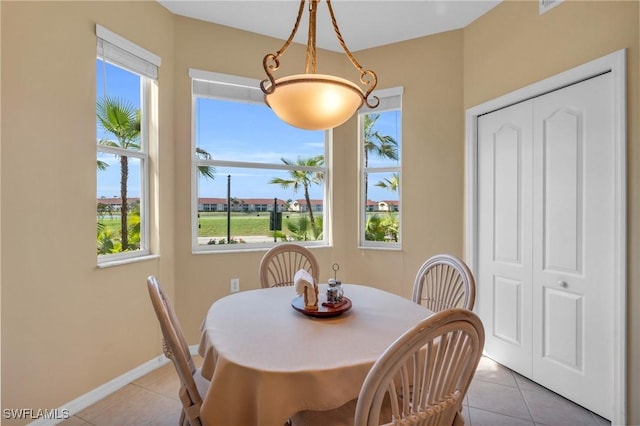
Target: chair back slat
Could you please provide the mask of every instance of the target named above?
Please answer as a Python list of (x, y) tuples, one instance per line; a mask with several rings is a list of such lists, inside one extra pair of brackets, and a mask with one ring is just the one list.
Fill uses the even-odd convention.
[(460, 259), (451, 255), (441, 254), (430, 258), (420, 267), (414, 282), (412, 301), (423, 305), (434, 312), (457, 307), (472, 310), (475, 302), (475, 280), (468, 266)]
[(319, 266), (315, 257), (311, 251), (305, 247), (298, 244), (290, 243), (284, 243), (276, 245), (272, 248), (263, 256), (259, 268), (259, 278), (262, 288), (285, 286), (289, 286), (293, 285), (294, 276), (297, 271), (301, 269), (307, 270), (312, 276), (317, 284), (319, 277)]
[[(484, 329), (480, 320), (472, 311), (461, 308), (453, 308), (435, 314), (425, 319), (406, 332), (391, 345), (376, 362), (368, 374), (363, 385), (356, 405), (355, 426), (370, 426), (384, 424), (421, 425), (452, 425), (461, 418), (462, 403), (481, 357), (484, 343)], [(391, 418), (379, 418), (386, 397), (390, 402)]]

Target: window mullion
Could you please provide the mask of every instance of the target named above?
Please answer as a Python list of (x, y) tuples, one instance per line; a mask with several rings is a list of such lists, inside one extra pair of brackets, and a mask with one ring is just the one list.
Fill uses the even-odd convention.
[(371, 167), (363, 168), (364, 171), (368, 173), (376, 173), (376, 172), (380, 173), (389, 172), (393, 173), (394, 172), (399, 172), (401, 169), (401, 167), (395, 166), (391, 167)]
[(326, 167), (317, 167), (293, 165), (278, 164), (264, 163), (244, 162), (232, 161), (210, 160), (196, 158), (195, 161), (198, 166), (213, 166), (241, 168), (271, 169), (274, 170), (294, 170), (316, 172), (326, 172)]
[(134, 151), (121, 148), (108, 146), (99, 144), (97, 147), (97, 151), (120, 156), (125, 156), (139, 158), (141, 159), (146, 157), (149, 155), (145, 152), (141, 151)]

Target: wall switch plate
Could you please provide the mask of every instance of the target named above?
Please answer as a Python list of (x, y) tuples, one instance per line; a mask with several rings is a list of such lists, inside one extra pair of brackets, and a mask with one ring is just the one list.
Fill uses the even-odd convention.
[(239, 292), (239, 290), (240, 282), (238, 278), (232, 278), (230, 282), (230, 290), (232, 293)]
[(556, 6), (560, 4), (560, 3), (565, 0), (539, 0), (539, 15), (541, 15)]

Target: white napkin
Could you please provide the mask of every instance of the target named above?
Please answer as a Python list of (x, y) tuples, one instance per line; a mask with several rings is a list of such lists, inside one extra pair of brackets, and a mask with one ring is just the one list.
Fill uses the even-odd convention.
[(310, 305), (315, 305), (316, 301), (316, 297), (314, 284), (314, 280), (310, 273), (306, 270), (302, 269), (296, 272), (294, 276), (294, 289), (298, 295), (304, 295), (305, 289), (309, 289), (307, 292), (307, 303)]

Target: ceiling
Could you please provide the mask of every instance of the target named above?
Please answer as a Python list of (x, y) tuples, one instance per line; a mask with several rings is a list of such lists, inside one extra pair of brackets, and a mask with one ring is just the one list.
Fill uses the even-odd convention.
[[(465, 27), (479, 17), (497, 5), (502, 0), (332, 0), (332, 5), (336, 19), (346, 45), (352, 52)], [(293, 0), (156, 0), (162, 5), (175, 14), (249, 31), (286, 40), (293, 29), (300, 2)], [(341, 52), (342, 50), (336, 38), (325, 2), (320, 2), (317, 14), (317, 47)], [(305, 10), (294, 42), (306, 44), (308, 23), (308, 14)]]

